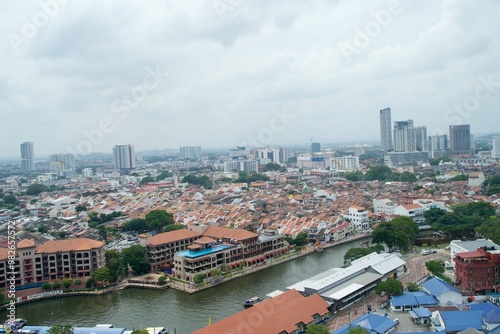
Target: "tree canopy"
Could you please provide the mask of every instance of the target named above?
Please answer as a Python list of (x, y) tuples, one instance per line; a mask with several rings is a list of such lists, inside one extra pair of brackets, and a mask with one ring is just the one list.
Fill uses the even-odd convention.
[(184, 183), (188, 183), (194, 185), (198, 185), (202, 186), (206, 189), (212, 189), (213, 185), (213, 181), (209, 179), (209, 177), (205, 175), (199, 177), (193, 174), (189, 174), (184, 177), (182, 181)]
[(259, 181), (269, 181), (269, 177), (265, 175), (257, 173), (253, 173), (249, 174), (245, 172), (240, 171), (239, 173), (239, 177), (232, 182), (235, 183), (249, 183)]
[(73, 326), (69, 324), (61, 325), (63, 324), (57, 324), (53, 326), (52, 326), (48, 331), (49, 334), (73, 334), (74, 332)]
[(408, 250), (410, 245), (413, 243), (419, 231), (418, 226), (410, 217), (399, 217), (389, 222), (383, 222), (375, 228), (372, 234), (372, 243), (382, 243), (386, 244), (388, 248), (392, 250), (396, 247), (402, 250)]
[(327, 326), (320, 324), (312, 324), (306, 327), (306, 334), (329, 334), (330, 332), (329, 328)]
[(147, 261), (146, 254), (146, 249), (139, 245), (135, 245), (128, 248), (122, 250), (121, 255), (121, 259), (123, 266), (127, 268), (130, 266), (132, 269), (135, 275), (139, 275), (147, 273), (150, 271), (150, 267)]
[(377, 244), (370, 247), (354, 248), (349, 249), (344, 255), (344, 262), (350, 262), (372, 253), (375, 252), (379, 253), (384, 250), (384, 246), (380, 244)]
[(27, 188), (26, 193), (28, 195), (37, 195), (41, 193), (49, 190), (50, 189), (46, 186), (42, 184), (37, 183), (33, 183), (35, 184), (32, 184)]
[(378, 283), (375, 289), (375, 290), (377, 294), (380, 294), (385, 291), (388, 297), (395, 295), (399, 295), (403, 294), (404, 290), (404, 288), (403, 284), (399, 280), (392, 278), (388, 278), (387, 280), (382, 282)]
[(173, 215), (164, 210), (156, 209), (158, 210), (153, 210), (148, 213), (145, 217), (146, 225), (150, 230), (154, 230), (158, 232), (161, 232), (165, 226), (169, 225), (174, 224)]
[(500, 194), (500, 175), (493, 175), (485, 180), (483, 184), (485, 187), (486, 191), (486, 195), (489, 196), (496, 194)]

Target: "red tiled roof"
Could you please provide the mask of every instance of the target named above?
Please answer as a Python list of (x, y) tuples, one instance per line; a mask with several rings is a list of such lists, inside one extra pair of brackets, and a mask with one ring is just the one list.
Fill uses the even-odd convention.
[(26, 248), (30, 248), (35, 247), (35, 244), (33, 240), (26, 239), (22, 239), (17, 245), (18, 250), (19, 249)]
[(78, 239), (56, 240), (50, 240), (46, 242), (40, 246), (36, 249), (36, 253), (54, 253), (59, 252), (82, 251), (89, 250), (103, 247), (104, 246), (103, 242), (86, 238), (80, 238)]
[(236, 229), (226, 228), (215, 226), (210, 226), (202, 235), (207, 236), (217, 239), (223, 238), (239, 240), (244, 240), (252, 238), (258, 237), (258, 235), (252, 232), (246, 230), (240, 229)]
[(196, 237), (200, 236), (200, 234), (187, 229), (179, 229), (181, 230), (172, 231), (168, 232), (160, 233), (154, 236), (149, 239), (149, 245), (153, 246), (157, 246), (163, 244), (169, 243), (182, 240)]
[(289, 290), (282, 294), (259, 303), (250, 308), (240, 312), (194, 332), (192, 334), (216, 334), (245, 333), (252, 334), (292, 332), (297, 329), (297, 324), (302, 323), (307, 324), (312, 322), (315, 314), (323, 315), (327, 313), (329, 304), (316, 294), (305, 297), (295, 290)]

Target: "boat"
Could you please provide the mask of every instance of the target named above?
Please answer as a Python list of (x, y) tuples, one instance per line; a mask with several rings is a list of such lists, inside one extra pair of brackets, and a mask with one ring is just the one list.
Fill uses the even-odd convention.
[(318, 253), (320, 253), (324, 251), (323, 247), (319, 246), (315, 248), (315, 251)]
[(245, 300), (244, 304), (242, 305), (245, 307), (250, 307), (260, 302), (262, 300), (258, 297), (252, 297), (252, 298)]

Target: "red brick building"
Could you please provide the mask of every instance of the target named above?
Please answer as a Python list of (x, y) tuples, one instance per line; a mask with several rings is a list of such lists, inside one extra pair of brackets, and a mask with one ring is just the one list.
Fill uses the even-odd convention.
[(458, 253), (454, 259), (455, 265), (455, 272), (456, 280), (464, 290), (479, 292), (492, 291), (500, 285), (500, 250), (491, 249), (487, 247), (479, 248), (475, 251)]

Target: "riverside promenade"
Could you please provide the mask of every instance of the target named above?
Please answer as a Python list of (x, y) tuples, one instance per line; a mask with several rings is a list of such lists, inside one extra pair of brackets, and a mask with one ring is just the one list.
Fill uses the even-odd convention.
[[(205, 283), (202, 285), (197, 286), (193, 283), (187, 283), (176, 280), (170, 279), (168, 283), (171, 288), (190, 293), (198, 292), (244, 276), (262, 270), (287, 262), (312, 253), (316, 252), (316, 248), (308, 244), (302, 247), (301, 251), (292, 251), (289, 253), (284, 255), (277, 259), (271, 259), (265, 264), (249, 266), (242, 268), (236, 272), (232, 272), (230, 276), (221, 277), (210, 282)], [(333, 243), (322, 244), (322, 249), (331, 248), (355, 241), (366, 239), (368, 244), (372, 234), (360, 233), (354, 235), (344, 238)]]

